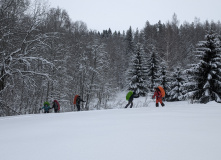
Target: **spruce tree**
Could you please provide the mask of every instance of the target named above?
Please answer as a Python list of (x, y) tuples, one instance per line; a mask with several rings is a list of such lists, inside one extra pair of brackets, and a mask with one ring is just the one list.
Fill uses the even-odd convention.
[(170, 87), (171, 89), (168, 93), (168, 100), (171, 101), (179, 101), (183, 99), (183, 85), (185, 81), (184, 75), (183, 74), (179, 67), (178, 67), (174, 73), (172, 75), (171, 79), (171, 83)]
[(168, 92), (170, 91), (170, 87), (169, 82), (171, 81), (168, 71), (167, 72), (168, 65), (166, 65), (166, 62), (164, 62), (161, 64), (160, 71), (160, 79), (159, 77), (160, 81), (160, 85), (164, 88), (165, 92), (165, 100), (169, 99), (168, 98)]
[(150, 45), (149, 50), (150, 56), (147, 62), (148, 62), (147, 70), (149, 79), (148, 80), (150, 90), (153, 90), (154, 86), (159, 84), (160, 80), (159, 77), (159, 73), (160, 69), (159, 67), (160, 63), (158, 53), (155, 47), (156, 46)]
[(146, 73), (147, 68), (145, 66), (145, 60), (144, 53), (145, 55), (142, 45), (139, 43), (136, 45), (135, 52), (132, 57), (132, 62), (130, 64), (129, 73), (128, 71), (129, 88), (127, 89), (132, 90), (138, 89), (136, 91), (136, 93), (140, 96), (145, 96), (147, 92), (146, 81), (147, 80), (145, 80), (147, 76)]
[(131, 27), (127, 30), (125, 38), (125, 56), (126, 54), (125, 60), (125, 64), (124, 64), (126, 68), (130, 68), (129, 67), (130, 63), (129, 65), (131, 59), (132, 59), (134, 52), (134, 47), (135, 49), (134, 45), (133, 36)]
[(196, 49), (198, 54), (196, 55), (199, 59), (199, 63), (194, 65), (191, 69), (187, 70), (187, 73), (190, 75), (193, 82), (189, 83), (186, 84), (187, 87), (189, 91), (186, 96), (190, 97), (194, 99), (199, 100), (200, 103), (206, 103), (213, 100), (220, 101), (221, 93), (220, 95), (221, 83), (221, 55), (220, 50), (221, 52), (220, 41), (217, 35), (212, 31), (210, 31), (205, 37), (206, 40), (204, 41), (199, 42)]
[(130, 55), (134, 53), (134, 44), (133, 37), (132, 28), (130, 27), (127, 32), (126, 35), (125, 41), (126, 43), (126, 54), (130, 56)]

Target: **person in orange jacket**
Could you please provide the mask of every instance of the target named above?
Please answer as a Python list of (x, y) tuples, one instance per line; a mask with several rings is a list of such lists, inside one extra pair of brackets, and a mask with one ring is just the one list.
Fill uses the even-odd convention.
[(166, 105), (162, 102), (162, 95), (160, 89), (157, 87), (153, 89), (155, 90), (153, 97), (151, 98), (155, 98), (156, 95), (156, 107), (159, 107), (159, 105), (158, 103), (159, 101), (162, 107)]

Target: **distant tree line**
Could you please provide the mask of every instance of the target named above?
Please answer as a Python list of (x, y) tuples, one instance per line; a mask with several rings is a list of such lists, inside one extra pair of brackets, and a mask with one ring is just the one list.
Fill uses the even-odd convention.
[(88, 29), (86, 23), (79, 21), (73, 22), (65, 10), (58, 8), (48, 8), (43, 3), (37, 2), (33, 4), (28, 0), (0, 0), (0, 116), (5, 116), (23, 114), (35, 114), (45, 101), (52, 102), (55, 98), (60, 102), (64, 112), (73, 110), (73, 99), (75, 94), (81, 95), (86, 102), (84, 109), (87, 110), (93, 109), (108, 108), (107, 102), (112, 98), (116, 91), (138, 88), (138, 95), (144, 96), (151, 92), (155, 85), (163, 85), (167, 93), (166, 100), (183, 100), (189, 98), (203, 102), (207, 102), (211, 100), (218, 100), (221, 94), (220, 87), (220, 46), (221, 22), (205, 22), (201, 23), (198, 19), (191, 23), (185, 22), (180, 25), (175, 13), (170, 21), (165, 24), (160, 21), (156, 24), (152, 25), (147, 21), (142, 30), (134, 30), (128, 26), (128, 30), (122, 33), (108, 29), (101, 32), (95, 31)]

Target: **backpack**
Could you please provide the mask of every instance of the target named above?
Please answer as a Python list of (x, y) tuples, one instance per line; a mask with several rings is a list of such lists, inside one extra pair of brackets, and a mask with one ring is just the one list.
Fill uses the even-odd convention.
[(165, 92), (163, 88), (164, 87), (158, 86), (159, 89), (162, 95), (163, 98), (165, 96)]
[(129, 91), (126, 96), (126, 100), (128, 101), (133, 93), (132, 91)]
[(44, 102), (44, 107), (45, 105), (50, 106), (50, 103), (47, 101)]
[(79, 95), (75, 95), (74, 99), (73, 104), (76, 105), (76, 101)]

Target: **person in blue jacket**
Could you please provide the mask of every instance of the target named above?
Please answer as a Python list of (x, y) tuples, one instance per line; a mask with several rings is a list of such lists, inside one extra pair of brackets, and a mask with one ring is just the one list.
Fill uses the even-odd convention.
[(50, 103), (48, 102), (44, 102), (44, 106), (38, 110), (44, 109), (44, 113), (49, 113), (50, 108), (51, 110)]

